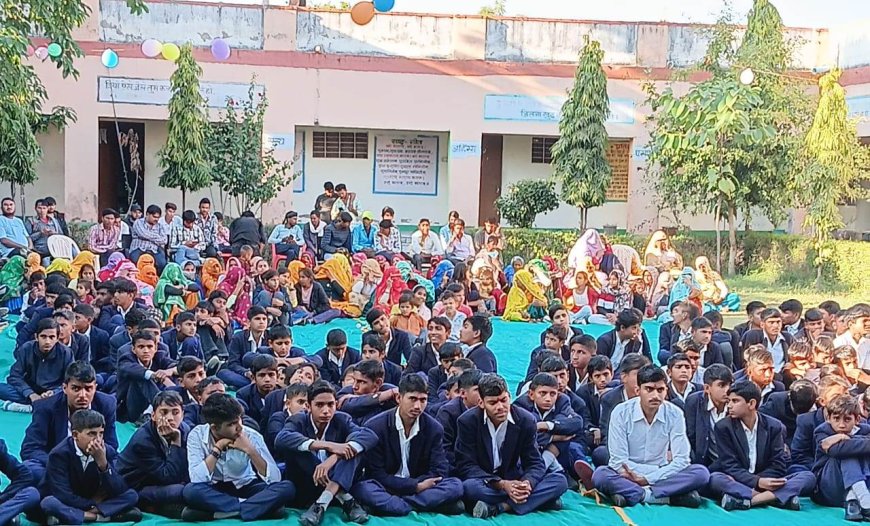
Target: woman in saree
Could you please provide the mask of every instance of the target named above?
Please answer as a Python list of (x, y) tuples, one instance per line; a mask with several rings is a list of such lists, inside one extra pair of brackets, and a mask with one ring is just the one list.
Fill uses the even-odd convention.
[(383, 273), (383, 277), (375, 291), (374, 301), (374, 305), (383, 311), (388, 313), (392, 311), (392, 307), (399, 304), (401, 293), (407, 289), (407, 285), (402, 279), (400, 271), (393, 266), (389, 266)]
[(110, 255), (106, 265), (99, 270), (98, 277), (101, 282), (107, 281), (113, 278), (118, 263), (126, 258), (122, 252), (115, 252)]
[(703, 295), (700, 284), (696, 280), (694, 269), (691, 267), (684, 267), (679, 277), (676, 281), (671, 289), (668, 304), (671, 305), (676, 302), (681, 301), (687, 301), (696, 305), (701, 312), (703, 307), (702, 300)]
[(652, 234), (645, 251), (644, 262), (646, 266), (650, 266), (656, 268), (660, 273), (683, 268), (683, 258), (673, 247), (667, 234), (663, 230), (658, 230)]
[(713, 270), (707, 257), (705, 256), (700, 256), (696, 258), (695, 277), (702, 291), (704, 304), (712, 310), (718, 310), (722, 309), (733, 312), (740, 310), (740, 299), (737, 294), (729, 292), (728, 288), (720, 274)]
[(353, 277), (356, 278), (361, 274), (362, 267), (365, 262), (369, 259), (364, 253), (355, 253), (351, 258), (351, 268)]
[(32, 252), (27, 255), (26, 262), (26, 277), (28, 277), (35, 272), (45, 272), (45, 268), (42, 266), (41, 257), (38, 253)]
[(72, 269), (70, 261), (64, 258), (55, 258), (51, 263), (46, 269), (45, 272), (47, 276), (54, 273), (60, 273), (64, 275), (69, 278), (72, 271)]
[(139, 272), (139, 279), (150, 286), (155, 287), (159, 279), (159, 275), (156, 269), (156, 263), (153, 255), (144, 252), (140, 257), (137, 263), (137, 267)]
[(125, 278), (135, 283), (139, 292), (139, 296), (145, 303), (149, 307), (153, 306), (153, 295), (156, 288), (144, 282), (139, 279), (139, 271), (137, 266), (129, 260), (124, 259), (119, 263), (115, 272), (115, 278)]
[(240, 262), (231, 266), (228, 260), (228, 269), (223, 279), (217, 287), (217, 289), (227, 294), (227, 309), (234, 324), (244, 327), (247, 325), (247, 312), (252, 304), (252, 282), (245, 272)]
[(353, 286), (353, 279), (349, 260), (343, 254), (336, 254), (326, 261), (315, 270), (315, 279), (324, 287), (330, 300), (330, 307), (341, 310), (346, 317), (355, 318), (361, 316), (361, 309), (349, 301), (349, 295)]
[(223, 270), (220, 261), (216, 258), (206, 258), (203, 263), (201, 278), (201, 282), (205, 296), (208, 297), (213, 291), (217, 289)]
[(367, 259), (360, 265), (360, 273), (351, 289), (349, 297), (349, 301), (360, 309), (361, 313), (364, 314), (370, 310), (375, 292), (383, 277), (383, 273), (378, 264), (374, 259)]
[(605, 245), (599, 233), (594, 229), (588, 229), (576, 242), (569, 253), (567, 263), (569, 268), (574, 269), (584, 269), (584, 258), (591, 257), (596, 269), (605, 253)]
[(451, 280), (454, 274), (454, 263), (444, 258), (436, 267), (432, 275), (432, 282), (435, 288), (436, 296), (440, 296), (443, 292)]
[(637, 251), (628, 245), (616, 244), (611, 247), (613, 253), (618, 260), (624, 271), (628, 276), (641, 276), (644, 270), (643, 264)]
[(79, 279), (81, 270), (86, 264), (93, 268), (97, 267), (98, 261), (97, 256), (89, 251), (86, 250), (79, 253), (71, 262), (70, 279)]
[(596, 313), (589, 318), (589, 323), (604, 324), (610, 324), (614, 323), (619, 312), (632, 307), (632, 296), (625, 278), (625, 274), (620, 270), (613, 270), (609, 275), (607, 281), (600, 291), (596, 307)]
[(506, 321), (541, 321), (540, 311), (548, 308), (548, 301), (540, 284), (535, 281), (535, 277), (529, 269), (522, 269), (515, 273), (512, 286), (507, 298), (507, 303), (502, 318)]
[(19, 298), (22, 294), (22, 287), (25, 280), (26, 260), (21, 256), (16, 255), (9, 259), (0, 271), (0, 287), (4, 288), (0, 302), (4, 303), (13, 298)]
[(197, 292), (188, 289), (192, 284), (184, 275), (182, 268), (179, 264), (173, 262), (167, 264), (158, 282), (153, 295), (153, 304), (161, 313), (167, 324), (171, 324), (174, 317), (177, 313), (188, 309), (194, 309), (199, 300)]

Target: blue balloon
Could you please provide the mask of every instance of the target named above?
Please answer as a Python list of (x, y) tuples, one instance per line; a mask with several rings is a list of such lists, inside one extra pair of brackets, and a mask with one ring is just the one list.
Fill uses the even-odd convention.
[(114, 50), (110, 49), (106, 49), (101, 56), (101, 61), (104, 66), (109, 69), (113, 69), (118, 65), (119, 59), (118, 55)]
[(377, 12), (388, 12), (392, 10), (395, 5), (395, 0), (374, 0), (374, 6)]

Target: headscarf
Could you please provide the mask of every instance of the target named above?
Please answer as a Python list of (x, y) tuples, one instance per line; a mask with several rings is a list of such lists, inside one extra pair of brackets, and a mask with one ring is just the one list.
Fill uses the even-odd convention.
[(613, 253), (619, 261), (626, 274), (632, 276), (640, 276), (643, 271), (642, 264), (638, 252), (633, 248), (627, 245), (617, 244), (611, 247)]
[(358, 280), (361, 280), (365, 283), (372, 283), (379, 284), (383, 276), (383, 272), (375, 259), (366, 259), (362, 264), (360, 268), (360, 272)]
[(658, 247), (658, 243), (663, 240), (669, 240), (668, 235), (662, 230), (656, 230), (651, 236), (649, 241), (648, 241), (644, 256), (648, 256), (650, 254), (660, 257), (662, 253), (661, 249)]
[[(703, 294), (704, 301), (716, 304), (721, 303), (727, 293), (727, 287), (719, 273), (713, 270), (707, 257), (705, 256), (698, 256), (695, 262), (695, 275), (698, 283)], [(723, 295), (723, 288), (725, 292)]]
[(432, 281), (436, 289), (441, 288), (445, 276), (448, 280), (452, 279), (454, 270), (454, 264), (446, 259), (438, 263), (432, 275)]
[(41, 265), (41, 257), (38, 253), (32, 252), (28, 254), (26, 261), (27, 270), (31, 274), (38, 271), (41, 272), (45, 272), (45, 268)]
[(178, 288), (186, 288), (190, 283), (184, 275), (181, 266), (176, 263), (172, 262), (167, 264), (162, 273), (156, 287), (153, 297), (154, 306), (160, 308), (165, 320), (168, 319), (172, 311), (173, 306), (177, 307), (183, 311), (187, 308), (185, 303), (183, 297), (179, 296), (166, 294), (165, 289), (167, 285)]
[(408, 288), (412, 289), (412, 290), (418, 286), (422, 286), (426, 292), (427, 296), (426, 302), (432, 305), (435, 301), (435, 287), (432, 281), (418, 274), (414, 274), (408, 284)]
[[(232, 318), (239, 322), (245, 323), (247, 319), (247, 312), (251, 305), (251, 293), (249, 284), (245, 283), (242, 290), (236, 298), (231, 310)], [(235, 266), (227, 270), (225, 277), (222, 282), (218, 285), (218, 290), (225, 292), (228, 296), (232, 296), (235, 292), (238, 283), (247, 277), (244, 269), (240, 266)]]
[(397, 305), (402, 292), (407, 289), (406, 283), (402, 280), (399, 270), (392, 266), (387, 268), (383, 275), (383, 277), (375, 292), (375, 304), (382, 307), (385, 312), (390, 312), (392, 306)]
[(519, 256), (516, 256), (512, 258), (510, 263), (504, 270), (505, 279), (508, 285), (512, 284), (513, 277), (516, 271), (515, 264), (519, 263), (520, 267), (525, 267), (525, 262), (523, 258)]
[(102, 282), (108, 281), (112, 279), (118, 263), (126, 258), (122, 252), (114, 252), (109, 257), (107, 264), (101, 268), (98, 274), (98, 279)]
[(408, 282), (411, 277), (412, 272), (413, 268), (409, 262), (405, 261), (398, 261), (395, 265), (401, 276), (403, 281)]
[[(683, 268), (679, 278), (672, 286), (669, 299), (669, 306), (675, 302), (688, 300), (692, 289), (702, 290), (695, 277), (694, 269), (688, 266)], [(691, 280), (690, 284), (686, 284), (684, 279), (689, 276)]]
[(140, 280), (154, 288), (159, 280), (159, 276), (156, 269), (156, 265), (154, 257), (150, 254), (144, 253), (140, 255), (140, 257), (136, 265), (138, 270), (139, 278)]
[(583, 257), (590, 257), (597, 266), (605, 252), (605, 245), (596, 229), (587, 229), (584, 233), (575, 243), (568, 255), (568, 268), (582, 268)]
[(70, 261), (64, 258), (55, 258), (46, 270), (46, 274), (49, 274), (59, 272), (64, 274), (69, 277), (71, 273), (72, 269)]
[(219, 260), (215, 258), (206, 258), (203, 263), (201, 277), (201, 281), (206, 297), (217, 288), (223, 270)]
[(21, 287), (24, 280), (25, 266), (26, 260), (21, 256), (15, 255), (0, 269), (0, 285), (7, 287), (6, 291), (0, 300), (5, 300), (17, 297), (21, 295)]
[(534, 300), (538, 300), (546, 304), (547, 299), (540, 285), (536, 282), (532, 272), (525, 268), (515, 272), (512, 286), (508, 294), (507, 303), (503, 315), (503, 319), (507, 321), (522, 321), (525, 319), (524, 315)]
[(609, 280), (605, 283), (601, 293), (613, 296), (613, 312), (618, 313), (632, 306), (632, 296), (629, 288), (626, 282), (625, 273), (618, 269), (611, 271), (610, 275), (616, 275), (618, 280), (617, 285), (612, 287)]
[(148, 306), (152, 306), (155, 287), (141, 280), (139, 276), (139, 268), (129, 260), (125, 259), (119, 262), (117, 268), (114, 273), (114, 278), (123, 278), (133, 282), (137, 287), (140, 296)]
[(228, 272), (231, 268), (235, 267), (244, 268), (239, 257), (231, 257), (227, 259), (226, 267)]
[(342, 289), (344, 289), (345, 293), (349, 293), (353, 285), (353, 278), (348, 260), (343, 254), (335, 254), (332, 258), (326, 261), (319, 267), (315, 270), (315, 279), (326, 279), (337, 282)]
[(257, 274), (255, 274), (256, 270), (256, 268), (259, 262), (265, 260), (260, 256), (255, 256), (251, 258), (250, 263), (250, 274), (253, 276), (260, 276)]
[(352, 273), (354, 277), (359, 276), (361, 272), (361, 268), (368, 259), (364, 253), (357, 253), (352, 256), (351, 261)]
[(69, 275), (71, 279), (78, 279), (83, 266), (88, 265), (96, 269), (98, 265), (98, 258), (92, 252), (85, 250), (76, 255), (71, 264), (71, 270)]
[(299, 275), (302, 268), (307, 268), (304, 262), (297, 260), (295, 260), (290, 262), (287, 266), (289, 277), (290, 284), (294, 286), (299, 282)]
[(305, 267), (313, 269), (316, 267), (316, 262), (312, 255), (308, 251), (303, 251), (299, 257), (299, 261), (303, 263)]

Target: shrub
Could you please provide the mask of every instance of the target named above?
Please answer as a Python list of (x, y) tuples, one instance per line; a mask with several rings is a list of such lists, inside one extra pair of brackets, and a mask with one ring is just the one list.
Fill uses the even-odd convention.
[(532, 228), (537, 215), (558, 209), (559, 203), (553, 182), (546, 180), (522, 180), (509, 186), (508, 192), (497, 199), (495, 205), (501, 216), (512, 225), (519, 228)]

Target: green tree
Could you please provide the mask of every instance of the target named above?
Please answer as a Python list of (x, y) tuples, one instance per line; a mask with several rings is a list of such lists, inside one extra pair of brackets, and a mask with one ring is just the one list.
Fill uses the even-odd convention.
[(843, 226), (838, 204), (851, 199), (865, 198), (866, 194), (861, 188), (861, 183), (867, 180), (867, 148), (863, 147), (858, 140), (855, 123), (847, 118), (848, 113), (845, 91), (838, 81), (841, 75), (840, 70), (833, 70), (819, 79), (820, 98), (813, 122), (805, 141), (807, 169), (802, 172), (798, 181), (802, 204), (806, 210), (804, 226), (811, 230), (816, 251), (815, 264), (817, 271), (815, 286), (819, 289), (822, 284), (823, 268), (831, 261), (833, 253), (831, 235), (833, 231)]
[(479, 15), (489, 17), (506, 16), (506, 0), (495, 0), (493, 4), (486, 6), (481, 7), (479, 11)]
[(274, 149), (263, 145), (263, 122), (268, 103), (264, 93), (258, 93), (252, 79), (246, 100), (228, 100), (219, 122), (213, 124), (208, 140), (208, 147), (214, 180), (220, 187), (222, 205), (228, 198), (232, 198), (237, 215), (247, 210), (262, 210), (262, 205), (276, 197), (280, 191), (288, 186), (297, 175), (293, 171), (293, 163), (275, 160)]
[(520, 228), (533, 228), (537, 215), (558, 209), (559, 203), (554, 187), (555, 183), (549, 180), (522, 180), (509, 186), (508, 193), (499, 197), (496, 201), (495, 205), (501, 216), (513, 226)]
[(581, 53), (573, 87), (562, 109), (562, 116), (559, 126), (560, 136), (552, 148), (552, 162), (555, 177), (561, 184), (562, 199), (567, 203), (580, 209), (581, 215), (581, 231), (586, 229), (589, 209), (604, 204), (612, 173), (611, 168), (606, 158), (608, 139), (605, 123), (610, 111), (607, 90), (607, 79), (601, 65), (604, 53), (598, 42), (587, 40)]
[(211, 182), (206, 145), (206, 135), (209, 127), (205, 100), (200, 91), (199, 78), (203, 71), (193, 58), (192, 47), (189, 43), (182, 46), (180, 55), (176, 62), (176, 69), (170, 78), (172, 93), (169, 103), (168, 135), (166, 143), (158, 150), (157, 154), (160, 167), (163, 171), (159, 180), (159, 186), (166, 188), (179, 188), (182, 193), (182, 209), (186, 209), (186, 196), (188, 192), (199, 190), (208, 186)]
[[(78, 73), (74, 66), (74, 60), (84, 55), (70, 33), (83, 23), (90, 14), (89, 8), (81, 0), (0, 0), (0, 102), (0, 174), (0, 180), (10, 183), (12, 195), (16, 195), (16, 186), (21, 188), (21, 213), (25, 211), (23, 187), (37, 180), (36, 166), (42, 155), (36, 136), (52, 127), (60, 129), (77, 118), (71, 108), (64, 107), (44, 108), (49, 95), (26, 56), (32, 35), (39, 35), (61, 46), (63, 54), (49, 59), (61, 70), (62, 77), (78, 78)], [(134, 15), (148, 11), (143, 0), (126, 0)]]

